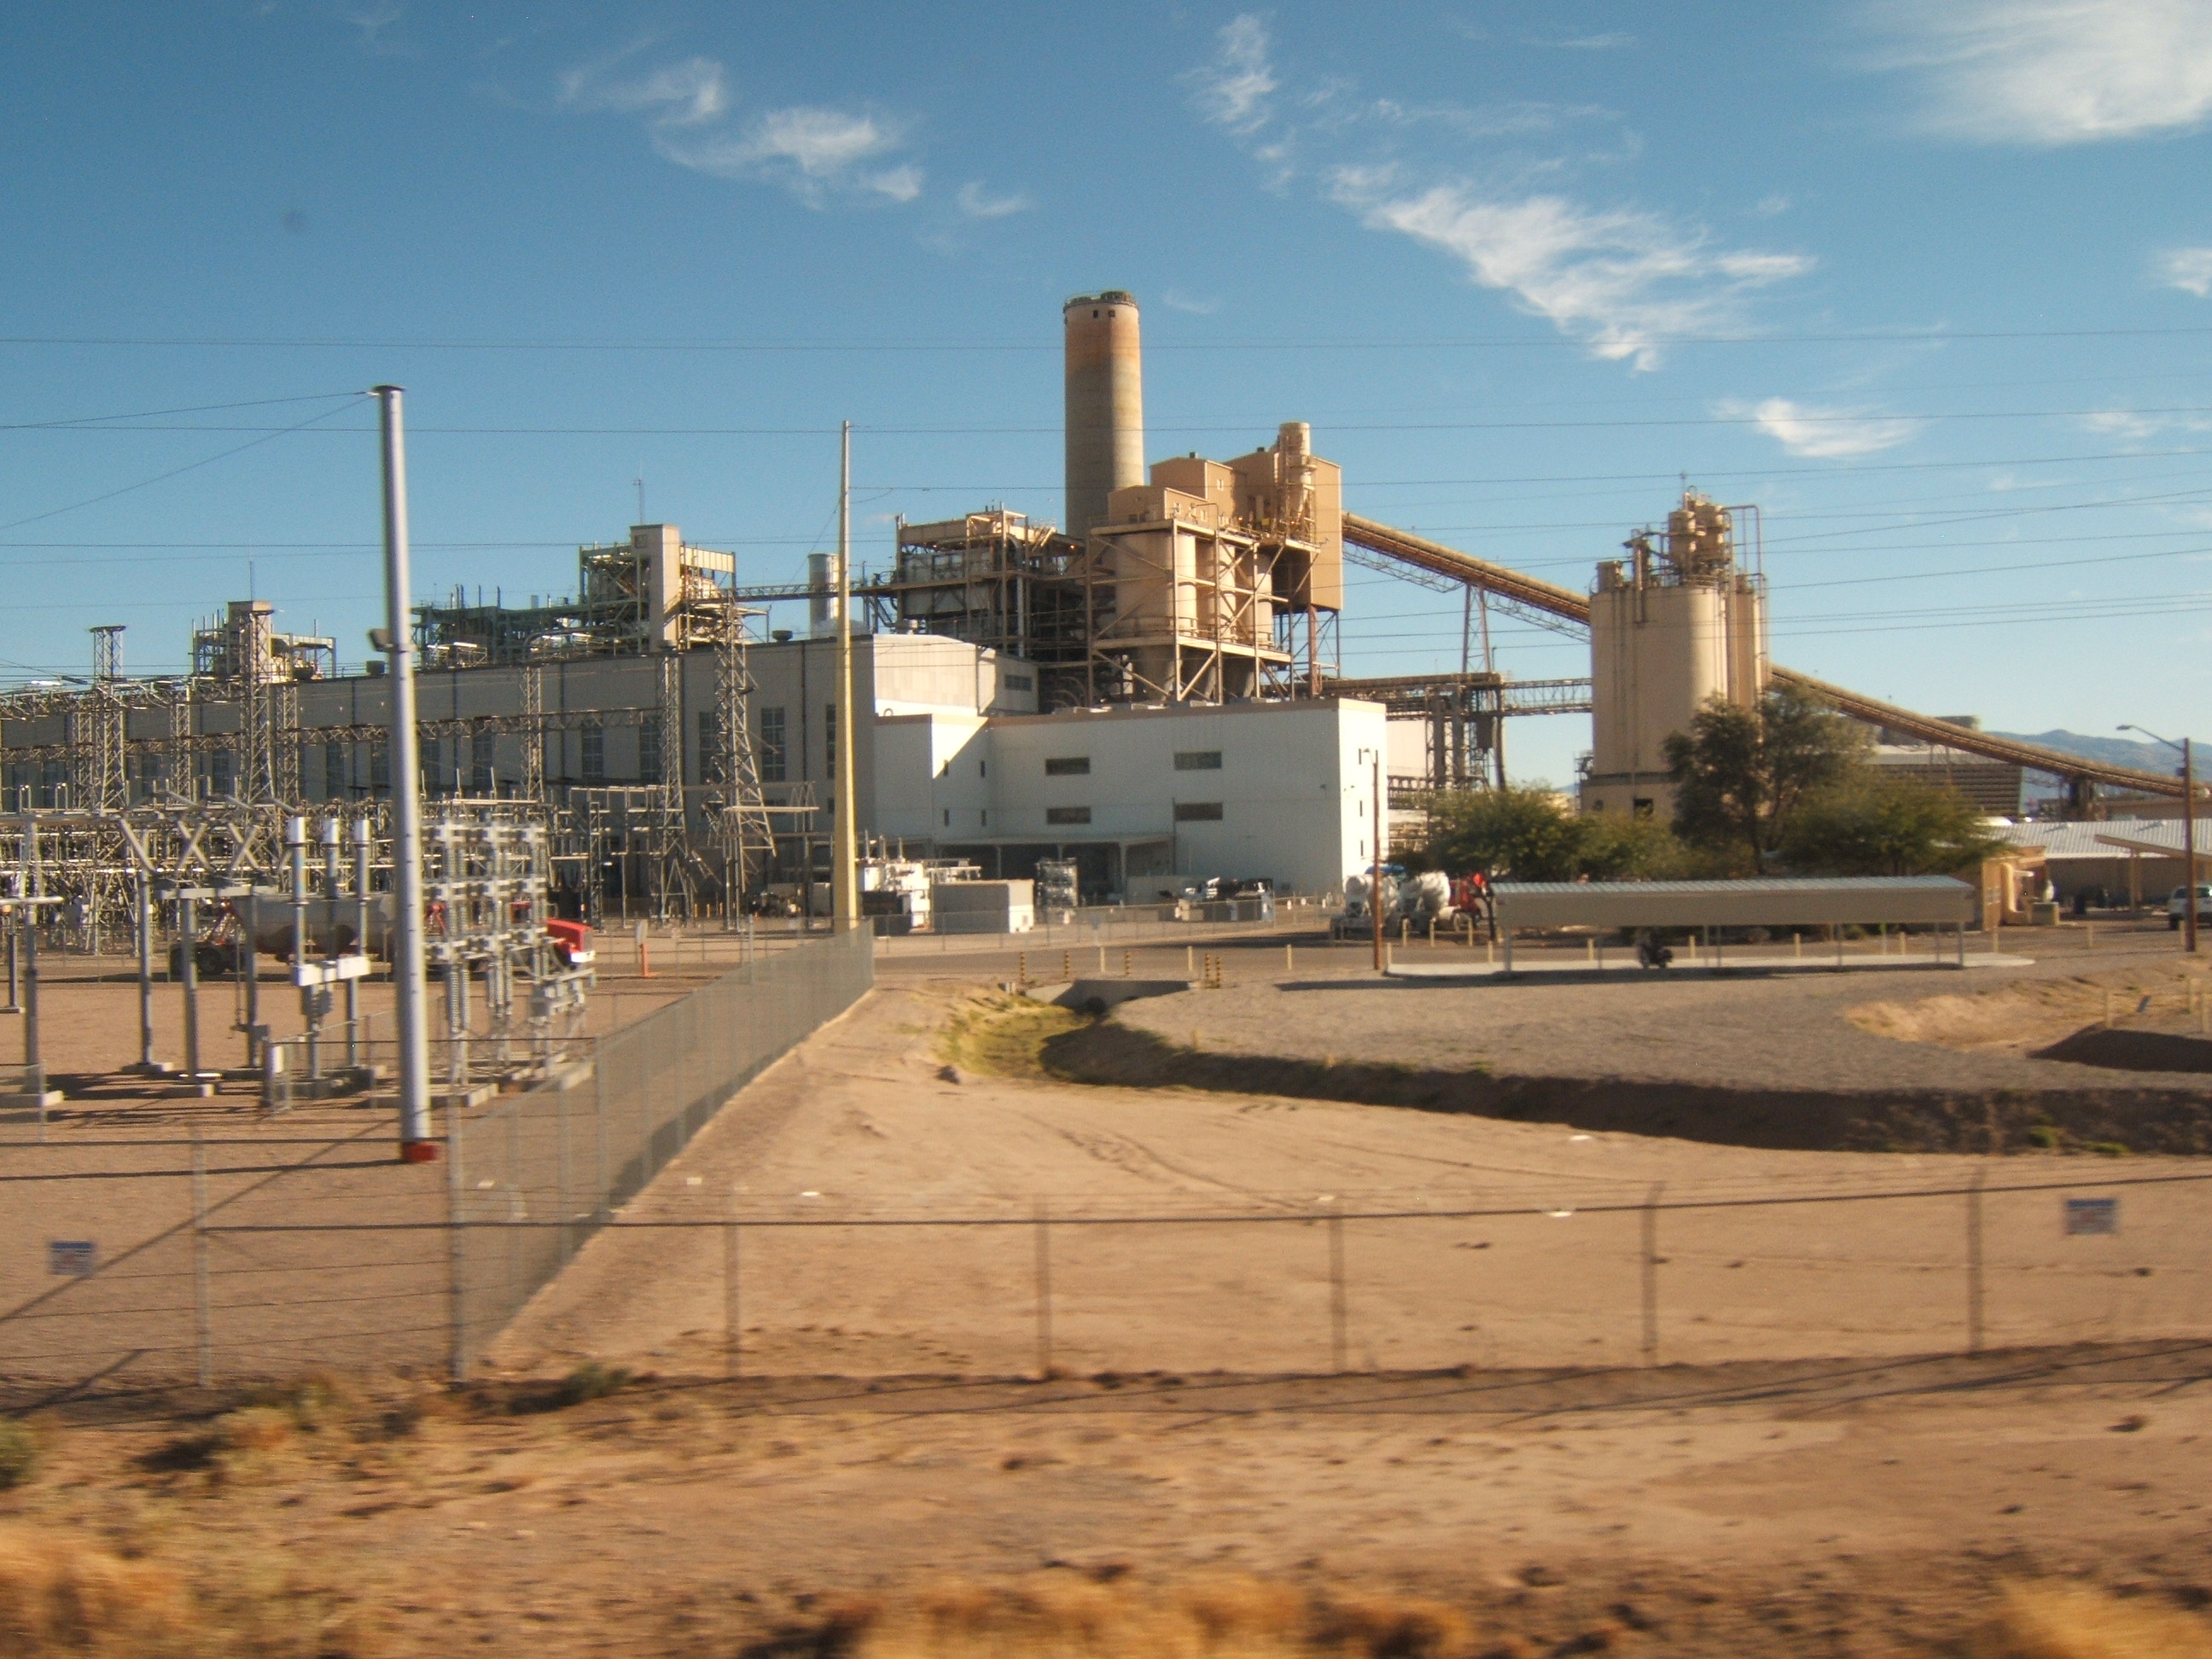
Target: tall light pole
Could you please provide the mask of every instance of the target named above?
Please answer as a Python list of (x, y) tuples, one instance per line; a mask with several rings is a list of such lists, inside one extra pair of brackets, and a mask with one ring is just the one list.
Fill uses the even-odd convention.
[(388, 653), (391, 702), (388, 749), (393, 801), (392, 945), (401, 1158), (409, 1162), (433, 1162), (439, 1154), (429, 1122), (428, 1040), (424, 1018), (425, 953), (422, 923), (420, 778), (410, 622), (410, 556), (404, 443), (403, 387), (384, 384), (373, 388), (380, 412), (386, 624), (380, 647)]
[(837, 931), (856, 927), (860, 915), (858, 855), (855, 817), (854, 683), (850, 568), (850, 422), (842, 427), (837, 557), (838, 657), (839, 697), (836, 723), (835, 819), (833, 842), (833, 905)]
[(2184, 951), (2192, 955), (2197, 952), (2199, 912), (2197, 896), (2198, 884), (2194, 829), (2196, 799), (2193, 774), (2193, 755), (2191, 740), (2185, 737), (2176, 743), (2138, 726), (2124, 723), (2118, 729), (2136, 732), (2172, 749), (2177, 749), (2182, 756), (2182, 777), (2184, 785), (2183, 841), (2185, 867)]

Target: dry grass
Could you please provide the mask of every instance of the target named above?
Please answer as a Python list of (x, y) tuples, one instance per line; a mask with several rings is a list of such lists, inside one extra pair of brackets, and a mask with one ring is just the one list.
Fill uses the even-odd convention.
[(0, 1528), (0, 1659), (356, 1659), (375, 1651), (335, 1597), (300, 1587), (283, 1564), (273, 1559), (225, 1555), (209, 1590), (197, 1590), (179, 1571), (161, 1563), (123, 1559), (79, 1536)]
[(1092, 1023), (1089, 1016), (1020, 995), (988, 994), (965, 998), (946, 1019), (937, 1044), (939, 1057), (962, 1069), (982, 1075), (1036, 1079), (1053, 1075), (1042, 1062), (1042, 1048), (1051, 1039)]
[(1473, 1659), (1481, 1652), (1468, 1619), (1445, 1603), (1384, 1594), (1314, 1594), (1286, 1584), (1240, 1577), (1155, 1588), (1113, 1574), (1086, 1577), (1055, 1575), (1002, 1587), (949, 1582), (896, 1598), (853, 1598), (828, 1606), (817, 1621), (754, 1650), (816, 1659)]
[(50, 1654), (164, 1656), (198, 1652), (192, 1641), (194, 1618), (183, 1587), (174, 1574), (144, 1563), (131, 1562), (64, 1539), (0, 1531), (0, 1656), (10, 1659), (37, 1659)]
[(2096, 1589), (2068, 1586), (2015, 1587), (2007, 1592), (2004, 1607), (1966, 1645), (1970, 1659), (2202, 1659), (2212, 1651), (2212, 1623), (2177, 1610), (2118, 1599)]

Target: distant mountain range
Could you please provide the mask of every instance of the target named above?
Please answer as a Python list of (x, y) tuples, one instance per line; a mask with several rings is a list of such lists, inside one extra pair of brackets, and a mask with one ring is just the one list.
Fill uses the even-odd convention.
[(2061, 729), (2032, 734), (1999, 733), (1993, 734), (2076, 755), (2107, 764), (2128, 767), (2165, 775), (2172, 773), (2179, 764), (2177, 753), (2158, 744), (2124, 737), (2081, 734)]

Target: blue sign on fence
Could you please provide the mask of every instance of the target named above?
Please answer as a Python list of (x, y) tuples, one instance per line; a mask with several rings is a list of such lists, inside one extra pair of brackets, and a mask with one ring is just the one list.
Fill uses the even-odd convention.
[(94, 1273), (97, 1262), (97, 1246), (94, 1240), (51, 1240), (49, 1243), (49, 1267), (51, 1273), (70, 1276), (90, 1276)]
[(2118, 1232), (2118, 1200), (2115, 1198), (2069, 1198), (2063, 1200), (2064, 1232), (2068, 1235), (2113, 1235)]

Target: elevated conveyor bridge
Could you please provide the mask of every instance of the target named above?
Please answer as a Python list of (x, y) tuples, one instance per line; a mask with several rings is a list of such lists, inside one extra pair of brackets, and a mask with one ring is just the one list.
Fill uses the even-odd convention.
[[(1771, 683), (1795, 688), (1856, 720), (1933, 744), (2065, 778), (2080, 799), (2086, 787), (2116, 788), (2179, 799), (2184, 792), (2179, 777), (2102, 763), (2085, 757), (1962, 727), (1778, 665), (1770, 668)], [(1389, 562), (1478, 587), (1509, 606), (1588, 627), (1591, 608), (1587, 595), (1402, 530), (1347, 512), (1342, 517), (1345, 544)]]

